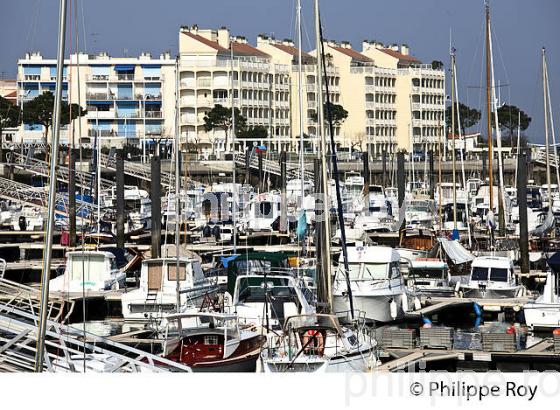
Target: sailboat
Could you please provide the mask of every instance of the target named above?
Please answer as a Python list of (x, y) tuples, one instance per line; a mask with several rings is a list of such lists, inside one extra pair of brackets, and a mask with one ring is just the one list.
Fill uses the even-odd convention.
[[(365, 327), (365, 322), (356, 317), (353, 305), (351, 289), (347, 288), (350, 295), (350, 313), (355, 328), (341, 326), (337, 317), (332, 311), (330, 228), (326, 208), (320, 215), (328, 220), (318, 220), (317, 293), (317, 305), (321, 313), (313, 313), (305, 315), (296, 315), (287, 319), (280, 336), (271, 336), (267, 347), (262, 354), (263, 368), (265, 372), (299, 372), (364, 371), (370, 368), (377, 362), (375, 352), (375, 342)], [(323, 117), (323, 87), (322, 76), (326, 74), (319, 8), (319, 1), (315, 0), (315, 16), (317, 60), (317, 111), (321, 161), (321, 179), (323, 204), (328, 204), (327, 147)], [(337, 194), (338, 215), (341, 229), (341, 242), (343, 249), (344, 266), (348, 267), (345, 243), (345, 235), (339, 184), (336, 178), (337, 170), (333, 131), (331, 126), (331, 149)], [(328, 85), (326, 85), (327, 107), (329, 100)], [(298, 16), (302, 12), (298, 1)]]
[[(533, 301), (528, 302), (524, 307), (524, 311), (526, 323), (533, 328), (543, 328), (556, 327), (560, 326), (560, 301), (558, 281), (558, 272), (549, 270), (547, 276), (543, 294)], [(541, 236), (554, 227), (554, 217), (552, 212), (553, 196), (549, 158), (549, 140), (548, 115), (549, 111), (548, 74), (545, 48), (542, 48), (542, 55), (543, 88), (544, 102), (545, 128), (546, 163), (547, 169), (547, 188), (548, 212), (545, 221), (531, 233)]]

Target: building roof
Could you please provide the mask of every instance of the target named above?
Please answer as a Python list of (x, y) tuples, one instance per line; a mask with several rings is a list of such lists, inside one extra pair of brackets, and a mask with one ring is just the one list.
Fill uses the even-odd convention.
[(372, 63), (375, 61), (351, 48), (339, 47), (341, 46), (334, 46), (333, 49), (350, 57), (354, 60), (355, 60), (366, 63)]
[(410, 55), (406, 55), (394, 50), (385, 48), (382, 48), (379, 50), (395, 58), (399, 59), (400, 62), (415, 63), (419, 63), (421, 62), (417, 58)]
[[(233, 52), (238, 55), (247, 56), (270, 57), (269, 55), (248, 44), (234, 41), (229, 42), (233, 48)], [(212, 48), (216, 50), (221, 54), (229, 54), (230, 50), (220, 45), (217, 41), (213, 41), (206, 38), (200, 35), (191, 33), (192, 32), (184, 31), (182, 33)]]
[(234, 54), (240, 55), (255, 56), (268, 58), (271, 57), (267, 54), (249, 44), (232, 41), (231, 44), (232, 45)]
[[(295, 47), (282, 44), (273, 44), (273, 46), (284, 52), (289, 54), (295, 57), (298, 57), (299, 53), (299, 49)], [(302, 51), (302, 59), (307, 60), (305, 59), (314, 60), (316, 58), (307, 53)]]
[(210, 40), (202, 36), (186, 31), (182, 31), (182, 33), (218, 51), (223, 53), (224, 52), (229, 52), (229, 50), (219, 45), (218, 42)]

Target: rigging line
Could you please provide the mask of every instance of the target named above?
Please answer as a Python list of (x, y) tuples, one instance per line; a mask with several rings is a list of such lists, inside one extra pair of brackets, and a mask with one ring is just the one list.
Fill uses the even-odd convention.
[(38, 20), (38, 16), (40, 9), (40, 4), (41, 0), (36, 0), (35, 3), (34, 10), (35, 12), (31, 20), (31, 26), (28, 31), (26, 39), (27, 44), (30, 49), (34, 49), (35, 48), (34, 44), (36, 31), (38, 24), (37, 25)]
[[(470, 79), (473, 75), (477, 59), (478, 53), (480, 50), (482, 54), (482, 49), (481, 45), (484, 31), (484, 23), (482, 23), (480, 29), (478, 38), (475, 44), (476, 44), (475, 52), (473, 55), (468, 73), (467, 74), (466, 78)], [(467, 104), (468, 102), (468, 86), (467, 88)]]
[(84, 1), (82, 1), (80, 2), (81, 8), (82, 26), (83, 32), (84, 52), (87, 53), (87, 43), (86, 30), (84, 12)]

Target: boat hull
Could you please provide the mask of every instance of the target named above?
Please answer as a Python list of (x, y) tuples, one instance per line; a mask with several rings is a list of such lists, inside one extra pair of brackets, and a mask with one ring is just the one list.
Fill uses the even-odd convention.
[[(389, 293), (388, 294), (366, 295), (353, 295), (353, 305), (354, 309), (363, 312), (367, 321), (384, 322), (388, 322), (405, 317), (404, 316), (404, 311), (402, 308), (403, 297), (402, 293), (399, 294)], [(334, 308), (335, 312), (346, 312), (350, 311), (349, 297), (344, 295), (334, 295), (333, 300)], [(395, 318), (392, 317), (390, 304), (392, 299), (395, 301), (397, 308), (397, 314)]]
[(523, 307), (526, 324), (532, 328), (556, 328), (560, 327), (560, 303), (540, 303), (528, 303)]

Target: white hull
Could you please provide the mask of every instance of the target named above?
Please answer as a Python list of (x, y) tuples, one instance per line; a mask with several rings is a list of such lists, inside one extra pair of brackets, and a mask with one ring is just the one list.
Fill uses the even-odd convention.
[[(398, 293), (380, 293), (368, 295), (353, 295), (353, 306), (355, 310), (363, 312), (367, 321), (388, 322), (404, 317), (404, 311), (402, 307), (403, 292)], [(348, 296), (333, 295), (334, 312), (345, 312), (345, 317), (350, 308), (349, 300)], [(390, 309), (391, 300), (395, 301), (397, 308), (397, 315), (394, 319), (391, 314), (391, 307)]]
[(321, 357), (314, 356), (310, 357), (299, 357), (294, 360), (287, 357), (268, 359), (263, 359), (263, 371), (266, 373), (295, 373), (302, 372), (325, 373), (334, 373), (365, 372), (370, 370), (374, 363), (372, 349), (366, 350), (362, 350), (349, 355), (330, 358), (325, 356)]
[(560, 303), (544, 303), (535, 302), (531, 303), (527, 303), (524, 307), (524, 312), (526, 324), (532, 328), (556, 328), (560, 327)]

